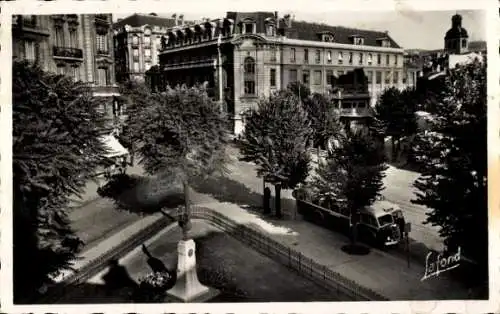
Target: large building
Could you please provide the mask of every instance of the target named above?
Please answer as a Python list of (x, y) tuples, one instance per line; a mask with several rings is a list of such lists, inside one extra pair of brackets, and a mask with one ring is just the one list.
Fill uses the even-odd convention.
[(385, 88), (394, 86), (400, 88), (404, 87), (403, 49), (385, 32), (355, 29), (294, 20), (290, 15), (279, 17), (277, 12), (227, 12), (226, 17), (214, 20), (206, 19), (199, 23), (177, 26), (169, 29), (159, 54), (161, 79), (163, 83), (171, 85), (182, 84), (206, 83), (215, 98), (223, 102), (228, 113), (233, 117), (235, 134), (242, 130), (242, 114), (247, 108), (255, 106), (260, 97), (268, 95), (273, 91), (287, 87), (289, 83), (300, 81), (308, 86), (312, 92), (325, 93), (331, 91), (333, 81), (338, 77), (357, 68), (363, 68), (367, 78), (368, 91), (372, 106), (378, 96)]
[(161, 37), (166, 35), (169, 28), (185, 24), (185, 22), (182, 14), (175, 14), (170, 18), (162, 18), (152, 13), (148, 15), (138, 14), (134, 14), (123, 19), (119, 19), (113, 26), (114, 32), (114, 39), (116, 70), (117, 81), (121, 82), (128, 80), (144, 80), (146, 72), (153, 66), (159, 64), (159, 52), (161, 48)]
[(13, 60), (27, 60), (39, 64), (43, 70), (71, 77), (76, 81), (88, 83), (94, 96), (103, 100), (100, 104), (100, 110), (105, 113), (107, 123), (103, 133), (115, 152), (127, 152), (110, 134), (119, 132), (125, 118), (123, 102), (120, 96), (115, 80), (114, 56), (112, 30), (112, 14), (71, 14), (69, 15), (19, 15), (12, 18)]

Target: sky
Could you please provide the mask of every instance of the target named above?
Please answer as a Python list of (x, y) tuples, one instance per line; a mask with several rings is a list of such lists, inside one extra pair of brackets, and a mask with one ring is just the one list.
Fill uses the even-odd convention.
[[(324, 23), (332, 25), (384, 31), (388, 31), (390, 36), (401, 46), (406, 49), (418, 48), (421, 49), (442, 49), (444, 45), (444, 36), (446, 32), (451, 26), (451, 17), (456, 13), (461, 14), (463, 18), (462, 25), (468, 32), (470, 41), (479, 40), (486, 40), (486, 24), (485, 12), (480, 10), (436, 11), (392, 11), (358, 11), (354, 12), (344, 11), (339, 11), (320, 13), (313, 13), (282, 11), (278, 12), (280, 16), (289, 13), (297, 20)], [(202, 15), (188, 11), (167, 13), (155, 12), (158, 16), (171, 17), (173, 13), (184, 14), (184, 19), (191, 20), (199, 20), (203, 17), (216, 18), (225, 17), (225, 11), (218, 11), (208, 12)], [(129, 14), (114, 14), (114, 20), (128, 16)]]

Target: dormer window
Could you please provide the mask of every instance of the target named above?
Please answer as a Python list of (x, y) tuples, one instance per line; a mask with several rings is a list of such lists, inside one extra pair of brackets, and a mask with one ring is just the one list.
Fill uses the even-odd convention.
[(380, 38), (376, 40), (379, 42), (379, 43), (381, 47), (391, 47), (391, 43), (389, 39), (390, 38)]
[(275, 34), (275, 27), (274, 25), (270, 25), (268, 24), (266, 28), (266, 35), (269, 36), (274, 36)]
[(323, 42), (333, 42), (333, 35), (329, 34), (323, 34), (322, 39)]
[(151, 29), (150, 28), (146, 28), (144, 31), (144, 34), (148, 36), (151, 34)]
[(351, 36), (352, 40), (352, 44), (355, 45), (364, 45), (364, 38), (361, 36), (357, 35), (353, 35)]
[(251, 34), (255, 33), (255, 23), (251, 22), (246, 22), (244, 23), (243, 24), (243, 34)]

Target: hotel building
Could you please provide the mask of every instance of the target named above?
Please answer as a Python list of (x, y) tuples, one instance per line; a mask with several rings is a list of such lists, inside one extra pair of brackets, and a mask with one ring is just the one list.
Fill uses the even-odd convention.
[[(331, 91), (336, 78), (361, 67), (366, 75), (367, 91), (372, 106), (375, 102), (378, 96), (385, 88), (394, 86), (401, 89), (404, 85), (403, 49), (385, 32), (347, 28), (294, 20), (290, 15), (279, 17), (277, 12), (227, 12), (226, 17), (214, 20), (207, 19), (198, 23), (181, 25), (170, 28), (162, 41), (162, 46), (159, 56), (161, 85), (206, 83), (214, 98), (222, 102), (226, 111), (234, 118), (234, 133), (238, 134), (242, 130), (243, 114), (247, 108), (255, 106), (259, 98), (267, 95), (276, 90), (286, 88), (289, 83), (299, 81), (308, 86), (312, 92), (326, 93)], [(369, 113), (364, 100), (358, 103), (364, 108), (358, 108), (356, 102), (342, 102), (353, 115), (365, 116)]]
[(185, 22), (182, 14), (175, 14), (170, 18), (158, 17), (154, 12), (148, 15), (140, 14), (134, 14), (123, 19), (119, 19), (113, 26), (114, 34), (114, 43), (117, 81), (122, 82), (128, 80), (139, 80), (144, 81), (146, 72), (153, 66), (159, 64), (159, 52), (161, 48), (161, 37), (166, 36), (168, 29), (177, 26), (183, 25)]

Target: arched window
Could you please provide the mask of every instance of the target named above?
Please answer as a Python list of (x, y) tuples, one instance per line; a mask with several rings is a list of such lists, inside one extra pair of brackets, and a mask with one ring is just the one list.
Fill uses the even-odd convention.
[(244, 94), (247, 95), (255, 95), (255, 86), (256, 82), (255, 71), (255, 61), (252, 57), (247, 57), (244, 61)]

